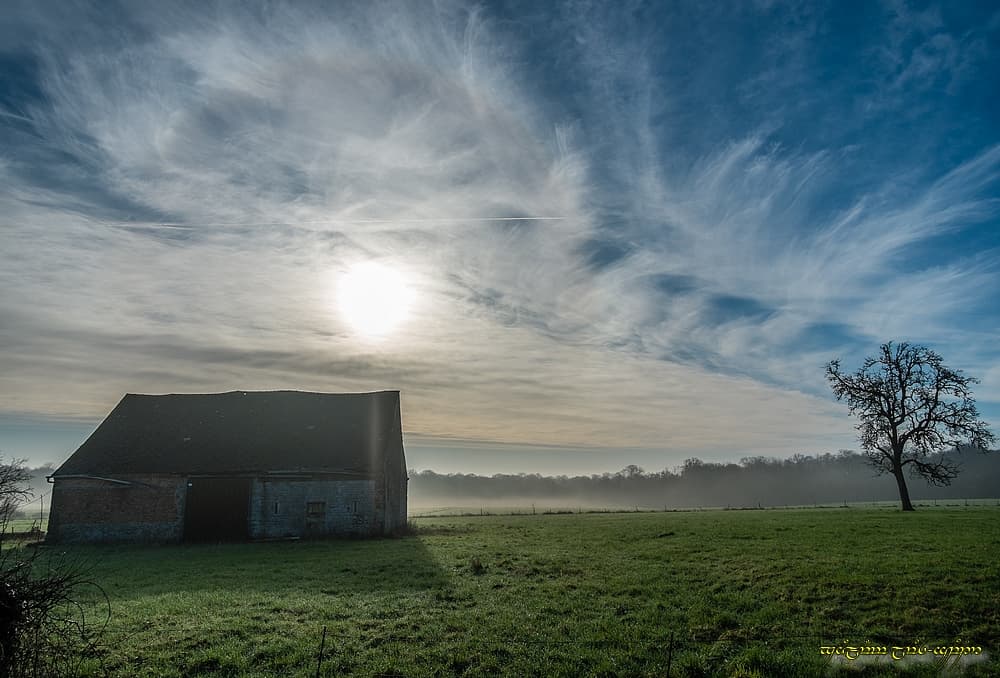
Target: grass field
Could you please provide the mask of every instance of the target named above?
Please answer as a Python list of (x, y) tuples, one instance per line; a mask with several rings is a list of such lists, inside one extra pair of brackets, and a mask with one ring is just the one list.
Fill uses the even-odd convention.
[[(869, 508), (419, 518), (417, 535), (400, 539), (156, 547), (78, 547), (67, 556), (92, 563), (92, 577), (110, 596), (112, 615), (92, 672), (123, 676), (315, 676), (323, 627), (328, 629), (320, 675), (471, 675), (735, 676), (816, 676), (831, 669), (819, 646), (831, 644), (936, 645), (956, 642), (981, 646), (990, 657), (970, 667), (965, 675), (1000, 676), (1000, 508), (985, 506), (927, 508), (912, 514)], [(903, 661), (893, 666), (869, 666), (862, 675), (896, 675)], [(919, 675), (940, 675), (932, 665), (908, 665)]]
[(37, 526), (44, 531), (47, 524), (47, 516), (40, 521), (37, 516), (33, 519), (29, 518), (18, 518), (12, 519), (7, 522), (5, 532), (9, 533), (26, 532)]

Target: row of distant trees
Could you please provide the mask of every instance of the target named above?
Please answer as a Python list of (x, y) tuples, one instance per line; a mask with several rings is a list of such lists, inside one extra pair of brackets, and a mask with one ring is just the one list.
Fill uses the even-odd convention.
[[(524, 503), (537, 502), (542, 505), (591, 506), (637, 506), (651, 508), (783, 506), (894, 500), (898, 498), (894, 486), (875, 474), (866, 455), (847, 450), (815, 456), (798, 454), (786, 459), (763, 457), (745, 457), (738, 463), (714, 463), (691, 458), (675, 469), (650, 472), (632, 464), (615, 473), (571, 476), (545, 476), (537, 474), (500, 474), (489, 476), (466, 474), (441, 474), (428, 470), (410, 470), (409, 497), (414, 506), (442, 505)], [(911, 492), (916, 500), (982, 498), (995, 497), (1000, 486), (1000, 457), (968, 450), (953, 456), (962, 463), (964, 472), (947, 487), (938, 487), (915, 482)]]

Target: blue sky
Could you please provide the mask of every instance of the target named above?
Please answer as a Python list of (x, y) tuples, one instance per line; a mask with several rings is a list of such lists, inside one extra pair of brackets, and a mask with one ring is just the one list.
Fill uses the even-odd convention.
[[(443, 471), (572, 473), (616, 470), (630, 463), (664, 469), (692, 456), (715, 460), (856, 448), (853, 424), (824, 381), (823, 364), (837, 357), (850, 369), (887, 339), (925, 344), (983, 382), (975, 389), (984, 419), (1000, 422), (1000, 63), (1000, 12), (990, 3), (762, 3), (176, 3), (8, 4), (0, 31), (0, 428), (0, 453), (59, 463), (125, 394), (291, 388), (323, 391), (402, 390), (409, 465)], [(411, 302), (389, 330), (372, 337), (345, 308), (343, 290), (351, 272), (370, 263), (397, 276)]]

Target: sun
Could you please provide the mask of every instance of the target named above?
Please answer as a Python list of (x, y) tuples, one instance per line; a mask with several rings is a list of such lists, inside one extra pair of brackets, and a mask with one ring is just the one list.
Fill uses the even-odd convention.
[(370, 338), (381, 338), (391, 333), (408, 317), (414, 294), (406, 279), (397, 271), (385, 265), (374, 262), (366, 262), (353, 265), (338, 281), (338, 302), (345, 319), (356, 332)]

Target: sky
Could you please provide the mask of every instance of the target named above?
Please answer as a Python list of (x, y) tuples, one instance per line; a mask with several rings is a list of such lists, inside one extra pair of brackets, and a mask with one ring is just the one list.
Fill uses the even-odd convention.
[(41, 3), (13, 0), (0, 25), (0, 455), (61, 464), (125, 394), (287, 389), (341, 392), (400, 389), (408, 465), (441, 472), (577, 474), (619, 470), (629, 463), (659, 471), (693, 457), (714, 461), (857, 449), (854, 424), (825, 381), (824, 365), (836, 357), (850, 371), (887, 340), (925, 344), (983, 383), (975, 387), (980, 413), (998, 430), (1000, 401), (1000, 11), (994, 3), (678, 2)]

